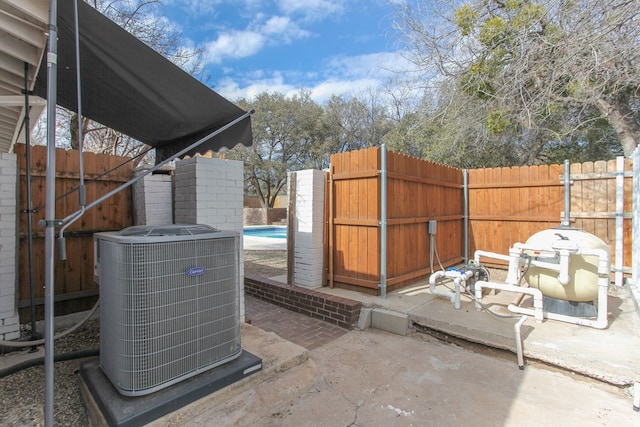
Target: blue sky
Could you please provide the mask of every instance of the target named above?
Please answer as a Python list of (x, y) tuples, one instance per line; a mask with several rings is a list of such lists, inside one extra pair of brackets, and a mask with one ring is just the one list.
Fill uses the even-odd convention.
[(396, 43), (390, 29), (389, 15), (393, 11), (386, 0), (165, 0), (163, 10), (164, 16), (181, 29), (185, 43), (204, 47), (207, 59), (205, 69), (206, 83), (222, 95), (232, 100), (242, 97), (251, 98), (262, 91), (275, 91), (290, 95), (304, 88), (310, 90), (314, 100), (324, 103), (332, 94), (348, 96), (378, 88), (395, 75), (391, 70), (402, 66), (404, 61), (396, 50)]

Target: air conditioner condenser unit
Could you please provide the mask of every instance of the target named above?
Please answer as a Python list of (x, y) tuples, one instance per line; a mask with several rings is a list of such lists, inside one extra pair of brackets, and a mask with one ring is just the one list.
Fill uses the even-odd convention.
[(95, 238), (95, 277), (100, 287), (100, 366), (120, 394), (128, 396), (146, 395), (238, 358), (242, 352), (240, 340), (240, 318), (239, 233), (219, 230), (205, 225), (177, 225), (160, 226), (133, 226), (117, 232), (96, 233)]

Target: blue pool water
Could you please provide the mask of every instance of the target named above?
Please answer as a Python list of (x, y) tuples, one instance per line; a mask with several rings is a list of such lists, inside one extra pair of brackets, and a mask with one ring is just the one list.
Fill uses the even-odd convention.
[(251, 227), (243, 229), (243, 234), (246, 236), (263, 237), (279, 239), (286, 239), (287, 235), (287, 227), (264, 226), (266, 227)]

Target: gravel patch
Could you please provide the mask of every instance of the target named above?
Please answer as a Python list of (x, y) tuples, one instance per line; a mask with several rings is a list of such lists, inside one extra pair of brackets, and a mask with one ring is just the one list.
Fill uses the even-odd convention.
[[(40, 364), (12, 374), (0, 379), (0, 394), (2, 398), (3, 415), (2, 426), (39, 426), (44, 425), (44, 386), (45, 378), (44, 365)], [(87, 414), (81, 399), (77, 374), (81, 364), (89, 358), (83, 358), (55, 363), (54, 378), (54, 424), (61, 426), (84, 426), (89, 424)], [(56, 340), (53, 352), (57, 355), (80, 350), (97, 349), (99, 345), (99, 319), (91, 319), (71, 334)], [(39, 349), (39, 356), (44, 357), (44, 351), (42, 345)], [(26, 354), (31, 350), (27, 348), (20, 351)], [(0, 357), (13, 357), (15, 354), (7, 354)]]

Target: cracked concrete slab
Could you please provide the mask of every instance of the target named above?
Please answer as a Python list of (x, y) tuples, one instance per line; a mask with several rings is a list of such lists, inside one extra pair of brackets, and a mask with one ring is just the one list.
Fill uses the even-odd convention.
[[(309, 352), (309, 359), (284, 371), (276, 372), (260, 381), (247, 383), (240, 393), (211, 395), (192, 405), (178, 415), (166, 417), (161, 425), (201, 426), (218, 425), (283, 427), (292, 426), (457, 426), (461, 425), (537, 427), (546, 425), (615, 426), (632, 426), (640, 420), (640, 415), (632, 410), (632, 400), (628, 391), (541, 365), (528, 365), (524, 371), (518, 370), (512, 360), (473, 352), (455, 345), (445, 343), (423, 334), (413, 333), (405, 337), (375, 329), (352, 331), (333, 341)], [(258, 348), (250, 350), (263, 357)]]
[[(628, 288), (619, 288), (612, 285), (609, 289), (608, 311), (609, 325), (603, 330), (545, 319), (541, 324), (529, 317), (521, 328), (524, 357), (549, 364), (622, 387), (626, 387), (640, 380), (640, 315)], [(410, 322), (418, 327), (431, 329), (441, 335), (447, 335), (486, 346), (515, 352), (515, 342), (514, 325), (520, 316), (509, 312), (506, 308), (516, 295), (510, 292), (489, 292), (483, 299), (483, 303), (493, 310), (503, 315), (511, 315), (512, 318), (495, 318), (482, 311), (477, 311), (474, 302), (463, 294), (460, 309), (456, 310), (448, 298), (431, 295), (427, 280), (421, 280), (410, 286), (390, 293), (384, 299), (350, 290), (335, 288), (322, 288), (321, 292), (361, 301), (365, 307), (382, 308), (400, 313), (406, 313), (410, 318)], [(524, 297), (523, 305), (529, 304), (529, 298)]]

